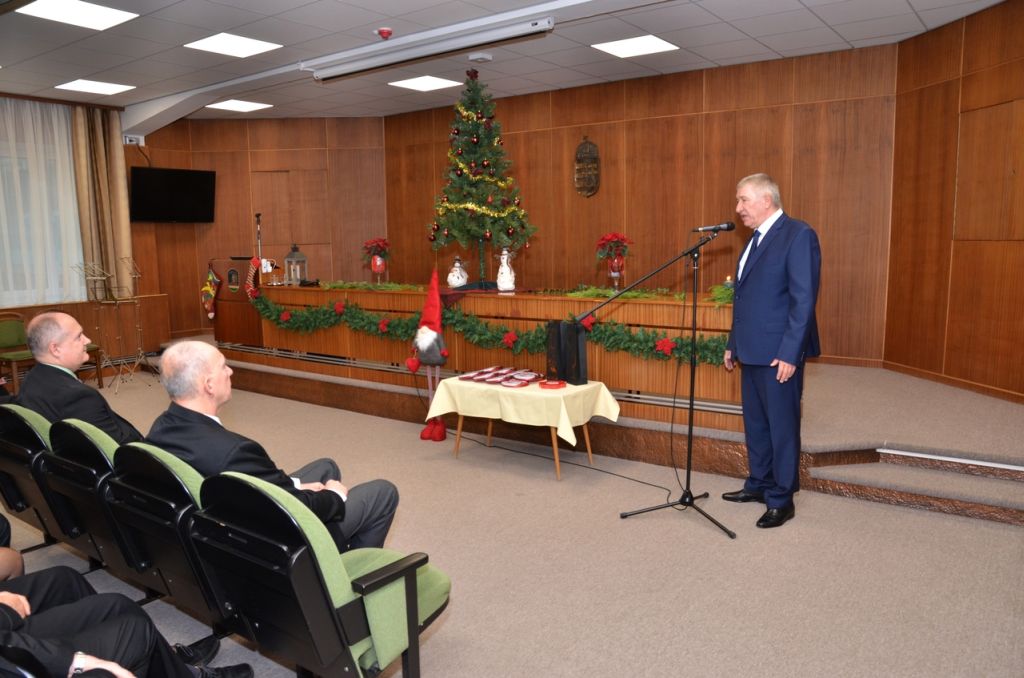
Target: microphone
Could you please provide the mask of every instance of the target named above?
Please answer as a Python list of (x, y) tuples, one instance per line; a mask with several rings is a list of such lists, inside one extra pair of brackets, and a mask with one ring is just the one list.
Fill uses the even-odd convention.
[(708, 232), (731, 231), (735, 229), (735, 224), (732, 222), (725, 222), (720, 224), (698, 227), (700, 228), (693, 229), (693, 232)]

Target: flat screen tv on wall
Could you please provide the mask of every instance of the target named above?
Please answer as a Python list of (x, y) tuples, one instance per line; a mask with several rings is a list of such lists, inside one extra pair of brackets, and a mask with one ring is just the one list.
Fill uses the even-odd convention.
[(200, 223), (213, 222), (215, 213), (215, 193), (216, 173), (211, 171), (145, 167), (132, 167), (130, 175), (130, 219), (134, 222), (171, 222)]

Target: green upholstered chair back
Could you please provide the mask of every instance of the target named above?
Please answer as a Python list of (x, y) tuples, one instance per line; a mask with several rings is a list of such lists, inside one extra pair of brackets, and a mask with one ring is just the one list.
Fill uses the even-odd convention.
[(119, 445), (111, 436), (94, 425), (79, 419), (72, 418), (57, 422), (51, 429), (52, 450), (60, 456), (68, 457), (85, 465), (97, 468), (103, 467), (94, 456), (99, 453), (109, 469), (113, 469), (114, 455)]
[(24, 347), (27, 342), (24, 322), (23, 317), (19, 314), (11, 312), (0, 312), (0, 349), (4, 349), (18, 347)]

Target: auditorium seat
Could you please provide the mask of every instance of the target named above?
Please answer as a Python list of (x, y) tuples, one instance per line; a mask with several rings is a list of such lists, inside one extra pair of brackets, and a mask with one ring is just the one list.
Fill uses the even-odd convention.
[(246, 628), (243, 634), (255, 642), (262, 652), (296, 663), (298, 676), (375, 675), (401, 656), (403, 677), (419, 676), (419, 633), (443, 612), (449, 599), (450, 579), (430, 564), (423, 552), (407, 556), (387, 549), (358, 549), (341, 554), (322, 522), (305, 506), (285, 490), (245, 474), (230, 472), (205, 480), (201, 491), (202, 509), (196, 513), (192, 533), (205, 571), (221, 586), (227, 606), (236, 611)]

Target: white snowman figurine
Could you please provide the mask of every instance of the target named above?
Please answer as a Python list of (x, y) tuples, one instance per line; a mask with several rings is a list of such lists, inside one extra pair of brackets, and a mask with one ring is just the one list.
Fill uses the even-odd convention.
[(500, 262), (497, 274), (497, 288), (500, 293), (512, 293), (515, 289), (515, 274), (511, 266), (511, 260), (514, 256), (507, 247), (503, 247), (499, 258)]
[(460, 257), (456, 257), (454, 262), (447, 276), (447, 283), (450, 288), (457, 288), (463, 286), (468, 282), (468, 275), (463, 266)]

